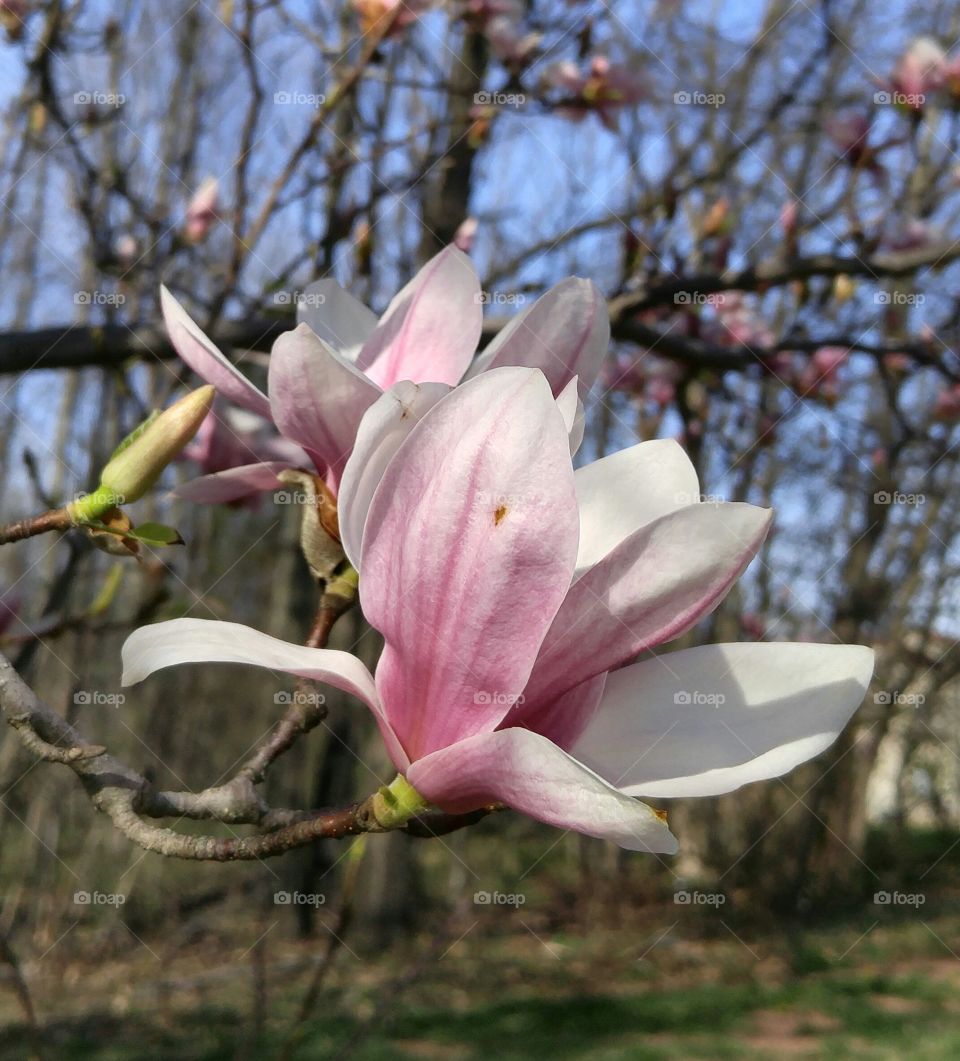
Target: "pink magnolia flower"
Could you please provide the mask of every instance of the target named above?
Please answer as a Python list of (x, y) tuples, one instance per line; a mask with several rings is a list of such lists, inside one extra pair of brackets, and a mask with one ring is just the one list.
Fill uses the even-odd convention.
[(821, 347), (814, 352), (809, 361), (804, 367), (797, 381), (797, 387), (802, 396), (818, 397), (828, 402), (834, 402), (838, 396), (837, 387), (839, 370), (848, 360), (850, 352), (847, 347)]
[(510, 17), (495, 17), (485, 25), (485, 35), (494, 54), (507, 66), (517, 68), (523, 66), (531, 61), (542, 39), (542, 35), (535, 32), (525, 32)]
[(556, 112), (574, 120), (582, 120), (589, 111), (594, 111), (607, 129), (615, 130), (618, 109), (639, 102), (649, 96), (649, 87), (646, 82), (626, 68), (612, 63), (606, 56), (593, 56), (588, 72), (583, 73), (575, 63), (566, 61), (555, 64), (545, 72), (545, 81), (550, 86), (558, 89), (564, 94)]
[(393, 36), (398, 34), (418, 20), (421, 15), (434, 6), (434, 0), (353, 0), (353, 6), (360, 16), (361, 28), (364, 33), (370, 32), (384, 19), (394, 15), (398, 8), (400, 9), (389, 35)]
[(763, 320), (757, 307), (740, 292), (731, 291), (717, 294), (711, 297), (710, 304), (714, 311), (715, 319), (704, 321), (704, 336), (722, 345), (744, 345), (765, 348), (773, 344), (775, 337), (768, 324)]
[(789, 199), (782, 205), (779, 216), (779, 221), (782, 232), (789, 239), (796, 235), (799, 220), (800, 204), (797, 199)]
[(869, 144), (871, 125), (869, 117), (859, 113), (848, 112), (830, 118), (825, 125), (826, 132), (841, 157), (853, 168), (863, 168), (876, 175), (883, 175), (883, 169), (876, 156), (876, 152)]
[(202, 182), (193, 195), (187, 207), (184, 230), (186, 238), (191, 242), (196, 243), (206, 238), (217, 219), (216, 212), (219, 194), (219, 182), (214, 177), (207, 177)]
[(872, 654), (867, 648), (800, 644), (732, 644), (690, 649), (636, 662), (641, 654), (682, 634), (717, 605), (756, 552), (768, 529), (770, 512), (745, 504), (702, 504), (696, 473), (681, 449), (670, 441), (644, 442), (574, 472), (568, 450), (574, 411), (571, 387), (556, 401), (541, 371), (505, 367), (485, 374), (444, 395), (405, 382), (390, 389), (365, 416), (338, 498), (344, 549), (359, 569), (362, 611), (386, 642), (374, 676), (347, 652), (299, 647), (235, 624), (182, 618), (139, 629), (124, 644), (124, 683), (135, 683), (164, 666), (201, 661), (243, 662), (321, 680), (357, 696), (373, 711), (395, 766), (429, 802), (452, 813), (499, 802), (549, 824), (609, 839), (633, 850), (674, 852), (677, 844), (661, 816), (633, 797), (711, 795), (784, 772), (830, 745), (858, 705), (872, 674)]
[[(321, 280), (307, 287), (299, 304), (300, 324), (275, 340), (269, 363), (269, 398), (241, 374), (208, 339), (166, 289), (160, 293), (169, 338), (183, 360), (226, 399), (274, 423), (282, 436), (302, 449), (335, 490), (351, 452), (362, 417), (388, 387), (401, 380), (451, 387), (488, 369), (513, 364), (541, 368), (557, 395), (576, 377), (588, 389), (598, 373), (609, 340), (609, 321), (603, 296), (589, 280), (565, 278), (508, 323), (478, 357), (474, 356), (482, 327), (482, 295), (472, 261), (452, 246), (435, 255), (391, 302), (381, 319), (331, 280)], [(187, 485), (192, 500), (219, 500), (228, 500), (277, 485), (274, 472), (260, 463), (246, 464)]]
[(114, 252), (118, 260), (124, 267), (128, 268), (135, 263), (140, 252), (138, 243), (135, 237), (128, 233), (121, 236), (116, 242), (114, 246)]
[(473, 217), (468, 217), (459, 225), (454, 234), (453, 240), (453, 244), (464, 253), (469, 254), (472, 249), (479, 226), (479, 222), (477, 218)]
[(918, 112), (922, 111), (928, 95), (942, 86), (945, 78), (946, 55), (942, 47), (930, 37), (921, 37), (914, 40), (900, 59), (891, 77), (889, 86), (893, 95), (891, 102), (904, 108)]

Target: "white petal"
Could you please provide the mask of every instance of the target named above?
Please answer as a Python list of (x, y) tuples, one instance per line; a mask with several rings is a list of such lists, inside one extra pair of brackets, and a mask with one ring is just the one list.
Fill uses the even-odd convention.
[(220, 662), (249, 664), (317, 680), (354, 695), (367, 704), (376, 716), (390, 753), (398, 769), (403, 770), (409, 761), (384, 717), (372, 675), (358, 658), (344, 651), (312, 648), (288, 643), (240, 624), (210, 620), (182, 618), (141, 627), (132, 633), (123, 646), (123, 686), (135, 684), (160, 669), (181, 663)]
[(370, 309), (343, 289), (337, 282), (331, 279), (322, 279), (307, 286), (304, 290), (302, 299), (298, 302), (297, 315), (298, 322), (305, 323), (342, 357), (351, 362), (355, 361), (361, 348), (376, 328), (378, 318)]
[(585, 429), (585, 412), (583, 403), (579, 397), (579, 384), (578, 377), (574, 376), (566, 385), (556, 399), (557, 406), (563, 417), (568, 431), (571, 457), (575, 455), (583, 440)]
[(577, 570), (578, 575), (601, 559), (632, 532), (671, 512), (699, 501), (700, 489), (696, 472), (688, 456), (676, 441), (667, 439), (644, 442), (605, 457), (577, 470), (575, 477), (581, 523)]
[(801, 643), (748, 643), (707, 646), (676, 652), (638, 663), (610, 675), (600, 706), (571, 752), (621, 789), (633, 795), (660, 797), (703, 796), (728, 792), (746, 783), (781, 775), (830, 746), (860, 704), (873, 674), (873, 652), (866, 647)]

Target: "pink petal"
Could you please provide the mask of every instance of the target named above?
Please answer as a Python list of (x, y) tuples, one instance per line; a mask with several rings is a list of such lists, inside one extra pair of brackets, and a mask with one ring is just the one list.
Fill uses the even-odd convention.
[(412, 759), (476, 733), (494, 728), (508, 711), (512, 698), (523, 691), (542, 639), (569, 585), (576, 550), (577, 518), (566, 429), (542, 373), (523, 368), (491, 372), (452, 391), (414, 428), (403, 447), (402, 459), (390, 463), (370, 506), (363, 538), (360, 592), (364, 613), (387, 641), (377, 671), (377, 684), (391, 722)]
[(592, 281), (571, 277), (559, 282), (526, 310), (514, 317), (491, 342), (469, 371), (470, 378), (491, 368), (514, 365), (538, 368), (546, 375), (555, 394), (559, 394), (572, 378), (579, 377), (582, 390), (588, 391), (597, 377), (609, 343), (610, 328), (606, 301)]
[(374, 403), (362, 419), (352, 454), (344, 470), (338, 497), (339, 530), (344, 551), (353, 566), (359, 571), (363, 530), (371, 501), (389, 463), (415, 426), (451, 389), (448, 384), (434, 383), (415, 384), (406, 380), (393, 386)]
[(167, 289), (161, 285), (161, 308), (170, 340), (180, 357), (197, 375), (216, 388), (220, 394), (241, 406), (263, 416), (270, 417), (270, 404), (266, 396), (241, 373), (206, 336)]
[(769, 528), (772, 512), (745, 504), (697, 504), (672, 512), (632, 534), (572, 585), (546, 638), (525, 695), (531, 703), (550, 700), (592, 676), (622, 666), (646, 650), (679, 636), (712, 610), (720, 602), (754, 556)]
[(516, 728), (477, 735), (415, 762), (406, 775), (411, 784), (430, 801), (449, 812), (463, 812), (492, 803), (502, 803), (523, 814), (557, 827), (612, 841), (630, 850), (675, 854), (678, 844), (665, 823), (646, 805), (625, 796), (543, 736)]
[(571, 751), (612, 783), (631, 794), (668, 797), (717, 795), (757, 780), (778, 776), (821, 752), (834, 741), (862, 701), (873, 671), (873, 652), (861, 646), (745, 643), (706, 646), (668, 654), (635, 664), (610, 675), (601, 706)]
[(448, 246), (428, 262), (390, 304), (375, 332), (364, 346), (357, 360), (358, 367), (384, 389), (399, 381), (458, 383), (472, 360), (482, 330), (482, 310), (479, 281), (470, 258), (452, 246)]
[(337, 354), (305, 324), (299, 324), (295, 329), (280, 336), (273, 345), (269, 369), (269, 387), (273, 416), (281, 432), (302, 445), (319, 465), (328, 467), (338, 480), (352, 450), (361, 418), (380, 395), (380, 390), (352, 364)]
[(157, 623), (137, 629), (127, 639), (122, 648), (123, 670), (122, 685), (136, 684), (160, 669), (184, 663), (213, 662), (241, 663), (282, 671), (323, 682), (359, 698), (374, 712), (394, 763), (401, 772), (407, 768), (408, 761), (383, 714), (374, 681), (368, 670), (358, 658), (345, 651), (312, 648), (291, 644), (240, 624), (190, 618), (182, 618)]
[(194, 479), (175, 488), (171, 493), (180, 499), (195, 503), (225, 503), (243, 498), (259, 492), (275, 490), (282, 485), (276, 476), (282, 471), (292, 466), (287, 462), (276, 461), (241, 466)]
[(608, 675), (603, 673), (585, 681), (552, 700), (527, 700), (525, 696), (513, 707), (501, 724), (501, 728), (519, 727), (544, 735), (564, 750), (569, 750), (593, 717), (600, 705)]

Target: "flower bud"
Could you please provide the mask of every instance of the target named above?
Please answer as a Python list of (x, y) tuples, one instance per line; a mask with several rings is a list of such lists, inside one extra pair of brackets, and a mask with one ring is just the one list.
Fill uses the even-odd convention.
[(143, 423), (120, 445), (103, 470), (99, 487), (96, 491), (72, 503), (69, 507), (74, 523), (96, 519), (110, 508), (139, 500), (152, 487), (164, 469), (192, 438), (211, 409), (215, 392), (212, 386), (206, 385), (190, 393), (159, 414)]

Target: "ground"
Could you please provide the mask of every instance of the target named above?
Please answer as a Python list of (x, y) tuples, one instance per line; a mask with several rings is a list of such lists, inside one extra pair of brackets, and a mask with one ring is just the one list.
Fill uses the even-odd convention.
[[(590, 1058), (599, 1061), (717, 1058), (951, 1058), (960, 1056), (960, 960), (951, 952), (960, 938), (960, 915), (949, 908), (904, 912), (870, 908), (833, 923), (775, 931), (752, 928), (734, 912), (686, 910), (664, 904), (614, 926), (551, 930), (523, 909), (469, 908), (438, 931), (388, 949), (339, 947), (313, 1011), (289, 1057), (314, 1059), (347, 1056), (368, 1059)], [(47, 1058), (107, 1061), (137, 1058), (216, 1059), (280, 1057), (324, 941), (277, 940), (271, 933), (255, 947), (231, 948), (228, 937), (178, 941), (168, 956), (163, 940), (131, 947), (115, 945), (116, 954), (26, 968), (41, 1018)], [(0, 1059), (28, 1057), (28, 1039), (8, 981), (0, 980)]]

